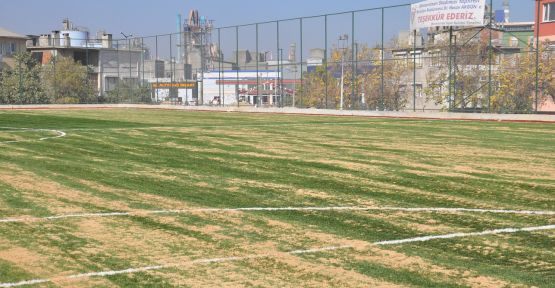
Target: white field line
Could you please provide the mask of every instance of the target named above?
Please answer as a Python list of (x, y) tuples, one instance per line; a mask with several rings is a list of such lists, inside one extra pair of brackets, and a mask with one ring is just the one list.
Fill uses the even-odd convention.
[[(0, 130), (0, 132), (11, 132), (9, 133), (18, 132), (40, 131), (47, 132), (52, 132), (58, 134), (55, 136), (44, 137), (42, 138), (38, 139), (38, 141), (42, 141), (50, 139), (54, 139), (64, 137), (67, 135), (64, 131), (52, 129), (42, 129), (24, 128), (4, 127), (0, 127), (2, 129), (13, 129), (11, 130)], [(36, 139), (33, 139), (29, 140), (22, 140), (6, 141), (0, 142), (0, 144), (5, 144), (23, 142), (29, 142), (36, 141)]]
[(377, 122), (369, 122), (326, 122), (304, 123), (278, 123), (256, 124), (233, 124), (211, 125), (206, 125), (202, 124), (193, 126), (147, 126), (141, 127), (101, 128), (68, 128), (63, 130), (68, 131), (101, 131), (110, 130), (114, 131), (121, 130), (145, 130), (168, 129), (183, 129), (206, 128), (222, 128), (263, 127), (296, 126), (301, 126), (328, 125), (332, 126), (336, 125), (340, 126), (345, 125), (351, 125), (372, 124)]
[[(0, 288), (15, 287), (59, 281), (67, 281), (95, 277), (104, 277), (124, 274), (128, 274), (151, 271), (190, 265), (211, 264), (215, 263), (232, 262), (263, 258), (278, 258), (278, 254), (253, 254), (253, 255), (229, 257), (200, 259), (190, 261), (181, 263), (148, 266), (126, 269), (84, 273), (52, 278), (37, 279), (8, 283), (0, 283)], [(431, 241), (431, 240), (481, 236), (525, 232), (535, 232), (555, 229), (555, 225), (542, 226), (519, 228), (511, 228), (488, 230), (480, 232), (462, 233), (456, 233), (440, 235), (385, 241), (381, 241), (367, 244), (369, 246), (377, 246), (396, 245), (408, 243)], [(333, 246), (285, 252), (285, 254), (294, 255), (311, 254), (315, 253), (350, 249), (355, 247), (348, 245), (343, 245), (339, 246)]]
[(530, 227), (520, 228), (506, 228), (502, 229), (488, 230), (480, 232), (462, 233), (456, 233), (441, 235), (418, 237), (405, 239), (374, 242), (373, 245), (396, 245), (408, 243), (420, 242), (424, 242), (432, 240), (441, 239), (447, 239), (467, 237), (485, 236), (489, 235), (502, 234), (516, 233), (521, 232), (533, 232), (547, 230), (555, 230), (555, 225), (547, 225), (545, 226)]
[(66, 214), (43, 217), (35, 217), (29, 216), (5, 218), (0, 219), (0, 223), (31, 222), (50, 221), (73, 218), (99, 218), (103, 217), (136, 216), (170, 214), (205, 213), (220, 213), (243, 212), (286, 212), (303, 211), (307, 212), (328, 211), (382, 211), (405, 212), (428, 212), (451, 213), (482, 213), (505, 214), (530, 215), (536, 215), (551, 216), (555, 215), (555, 211), (521, 210), (488, 209), (472, 208), (439, 208), (435, 207), (429, 208), (414, 208), (392, 207), (343, 207), (339, 206), (337, 207), (258, 207), (236, 208), (195, 208), (176, 210), (138, 210), (126, 212), (111, 212)]

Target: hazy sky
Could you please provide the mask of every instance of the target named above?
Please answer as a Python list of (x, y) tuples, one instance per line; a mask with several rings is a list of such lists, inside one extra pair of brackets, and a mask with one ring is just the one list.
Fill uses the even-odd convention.
[[(200, 14), (216, 21), (216, 26), (224, 26), (295, 17), (315, 15), (326, 13), (369, 8), (390, 5), (419, 2), (415, 0), (309, 0), (162, 0), (154, 1), (146, 0), (0, 0), (0, 26), (21, 34), (43, 34), (55, 29), (60, 29), (62, 19), (68, 17), (77, 25), (89, 28), (92, 33), (102, 28), (116, 35), (123, 32), (137, 36), (142, 36), (175, 32), (176, 20), (176, 14), (181, 12), (184, 16), (192, 8), (199, 10)], [(533, 21), (533, 0), (511, 0), (513, 21)], [(406, 10), (391, 11), (392, 18), (408, 18)], [(502, 0), (494, 0), (494, 9), (501, 9)]]
[[(21, 34), (41, 35), (49, 33), (53, 30), (60, 30), (63, 18), (70, 18), (75, 25), (88, 28), (93, 37), (98, 30), (104, 30), (114, 35), (114, 39), (122, 39), (121, 32), (139, 37), (173, 33), (177, 32), (176, 15), (180, 12), (185, 20), (190, 9), (197, 9), (201, 15), (215, 21), (215, 26), (220, 27), (332, 13), (419, 2), (419, 0), (238, 0), (162, 0), (155, 1), (137, 0), (0, 0), (0, 26)], [(381, 11), (356, 13), (355, 20), (354, 42), (364, 43), (372, 47), (381, 42)], [(325, 48), (324, 18), (310, 18), (303, 21), (303, 55), (308, 55), (310, 48)], [(396, 37), (400, 31), (409, 31), (410, 6), (385, 10), (385, 20), (384, 37), (386, 41)], [(328, 18), (328, 47), (339, 46), (338, 37), (343, 34), (349, 34), (349, 41), (353, 41), (352, 21), (351, 14), (344, 14)], [(300, 45), (301, 41), (300, 22), (296, 21), (280, 22), (279, 46), (286, 51), (292, 43), (297, 45), (297, 54), (301, 53)], [(152, 54), (161, 57), (175, 56), (177, 40), (176, 35), (170, 40), (168, 36), (144, 39), (144, 44), (150, 48)], [(276, 22), (259, 26), (259, 48), (261, 52), (267, 51), (277, 56), (277, 31)], [(533, 0), (511, 0), (512, 21), (533, 21), (534, 13)], [(236, 29), (222, 29), (220, 46), (228, 60), (237, 48)], [(239, 49), (255, 51), (256, 43), (255, 26), (239, 28)], [(502, 9), (502, 0), (494, 0), (494, 9)], [(216, 32), (212, 42), (217, 43)]]

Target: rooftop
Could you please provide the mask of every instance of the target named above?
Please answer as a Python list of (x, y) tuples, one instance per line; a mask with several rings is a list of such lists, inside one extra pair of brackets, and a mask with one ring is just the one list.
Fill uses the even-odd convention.
[(8, 30), (4, 28), (0, 27), (0, 37), (7, 38), (17, 38), (26, 39), (29, 37), (24, 36)]

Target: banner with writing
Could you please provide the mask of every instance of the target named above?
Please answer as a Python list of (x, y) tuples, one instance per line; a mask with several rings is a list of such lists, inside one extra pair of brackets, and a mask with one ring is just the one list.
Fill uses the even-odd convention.
[(411, 5), (411, 30), (434, 27), (449, 26), (457, 26), (461, 27), (470, 26), (483, 26), (485, 21), (485, 0), (428, 0)]

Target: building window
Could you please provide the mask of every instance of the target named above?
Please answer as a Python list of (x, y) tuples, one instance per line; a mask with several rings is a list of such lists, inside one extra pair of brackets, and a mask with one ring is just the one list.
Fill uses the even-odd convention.
[(543, 5), (544, 16), (543, 21), (546, 22), (554, 22), (555, 20), (555, 3), (548, 3)]
[(435, 51), (429, 51), (430, 66), (434, 67), (438, 67), (441, 66), (442, 62), (441, 51), (437, 50), (433, 50)]
[(422, 68), (422, 52), (420, 51), (412, 51), (409, 53), (410, 59), (408, 59), (408, 60), (410, 64), (411, 65), (415, 64), (417, 68)]
[(117, 77), (106, 77), (105, 80), (105, 92), (112, 91), (116, 88), (119, 81), (119, 78)]

